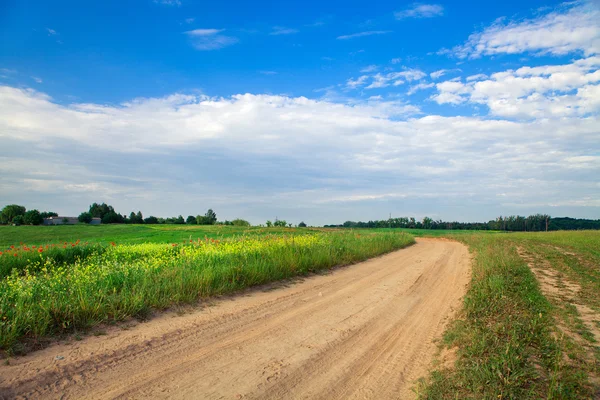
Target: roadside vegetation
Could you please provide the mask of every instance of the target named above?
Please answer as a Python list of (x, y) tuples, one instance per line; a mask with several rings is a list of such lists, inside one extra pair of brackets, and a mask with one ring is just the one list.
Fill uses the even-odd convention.
[(444, 355), (453, 362), (443, 362), (431, 375), (416, 388), (420, 398), (441, 399), (471, 398), (522, 399), (530, 398), (567, 399), (593, 398), (600, 393), (600, 350), (596, 333), (600, 327), (600, 302), (597, 297), (600, 292), (600, 232), (585, 231), (577, 232), (529, 233), (482, 235), (446, 235), (468, 245), (474, 256), (472, 280), (461, 313), (448, 329), (443, 339)]
[[(400, 232), (326, 232), (298, 230), (295, 235), (285, 234), (271, 228), (268, 234), (245, 236), (234, 236), (218, 239), (186, 239), (170, 243), (122, 244), (113, 242), (106, 244), (87, 244), (81, 241), (62, 243), (54, 246), (25, 244), (7, 248), (0, 257), (0, 266), (11, 265), (10, 269), (2, 267), (3, 275), (0, 284), (0, 347), (9, 353), (19, 353), (36, 346), (47, 337), (90, 328), (98, 324), (123, 320), (132, 317), (144, 318), (154, 309), (163, 309), (180, 303), (192, 303), (201, 298), (228, 293), (248, 287), (356, 262), (398, 249), (414, 243), (413, 236)], [(61, 227), (74, 229), (79, 227)]]

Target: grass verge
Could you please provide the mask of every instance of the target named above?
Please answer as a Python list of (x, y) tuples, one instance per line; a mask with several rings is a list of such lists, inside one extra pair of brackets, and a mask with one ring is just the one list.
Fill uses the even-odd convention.
[(452, 237), (468, 245), (474, 255), (472, 279), (461, 313), (444, 335), (443, 345), (456, 349), (457, 359), (452, 367), (438, 369), (417, 387), (420, 399), (462, 399), (466, 398), (525, 399), (533, 398), (562, 399), (591, 398), (592, 390), (585, 370), (569, 362), (565, 353), (568, 346), (557, 330), (553, 306), (542, 293), (533, 273), (517, 252), (517, 247), (510, 235), (462, 235)]

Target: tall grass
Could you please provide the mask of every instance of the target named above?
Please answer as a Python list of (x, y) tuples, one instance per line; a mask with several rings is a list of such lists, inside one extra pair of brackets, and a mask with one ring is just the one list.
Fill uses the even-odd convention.
[(402, 233), (337, 233), (316, 233), (298, 236), (279, 235), (253, 239), (247, 238), (222, 241), (209, 240), (183, 244), (157, 244), (108, 246), (98, 252), (72, 262), (58, 263), (49, 258), (40, 260), (25, 268), (15, 270), (0, 282), (0, 346), (6, 350), (22, 339), (35, 339), (77, 329), (83, 329), (108, 321), (118, 321), (133, 316), (146, 315), (151, 308), (162, 309), (178, 303), (190, 303), (200, 298), (231, 292), (247, 287), (364, 260), (414, 243), (412, 236)]

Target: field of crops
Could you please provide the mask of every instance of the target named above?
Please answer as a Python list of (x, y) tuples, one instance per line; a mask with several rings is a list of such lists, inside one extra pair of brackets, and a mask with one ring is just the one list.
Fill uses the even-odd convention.
[[(210, 237), (197, 229), (192, 232), (184, 228), (166, 230), (168, 237), (178, 236), (178, 241), (149, 243), (137, 244), (137, 239), (125, 244), (115, 241), (92, 241), (89, 235), (76, 239), (74, 233), (80, 227), (62, 227), (58, 228), (32, 227), (32, 230), (11, 231), (16, 244), (6, 244), (8, 231), (3, 231), (0, 264), (0, 348), (13, 350), (24, 342), (34, 342), (48, 336), (85, 329), (106, 322), (123, 320), (130, 317), (144, 317), (153, 309), (163, 309), (175, 304), (195, 302), (200, 298), (227, 293), (247, 287), (364, 260), (414, 243), (412, 236), (401, 232), (324, 232), (307, 230), (257, 229), (244, 231), (245, 235), (240, 235), (239, 228), (212, 228)], [(36, 244), (23, 242), (23, 232), (27, 235), (59, 233), (70, 240), (51, 242), (37, 237)], [(106, 235), (110, 234), (93, 227), (84, 227)], [(123, 225), (121, 233), (129, 227)]]

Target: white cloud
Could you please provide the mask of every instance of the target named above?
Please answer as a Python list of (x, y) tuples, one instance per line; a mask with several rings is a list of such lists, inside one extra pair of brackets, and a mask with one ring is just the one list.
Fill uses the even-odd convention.
[(31, 77), (36, 83), (40, 84), (44, 81), (42, 79), (38, 77), (33, 76)]
[(411, 82), (420, 80), (426, 76), (426, 75), (423, 71), (416, 69), (405, 68), (405, 70), (397, 72), (391, 72), (383, 74), (381, 72), (374, 75), (363, 75), (356, 80), (351, 79), (347, 81), (346, 86), (350, 88), (357, 88), (365, 85), (370, 81), (371, 83), (364, 88), (369, 89), (384, 88), (390, 86), (398, 86), (403, 84), (406, 82)]
[(492, 115), (513, 118), (561, 118), (567, 116), (584, 116), (600, 111), (600, 101), (596, 100), (600, 80), (600, 55), (574, 61), (570, 64), (527, 67), (492, 74), (489, 78), (485, 75), (470, 76), (465, 84), (459, 81), (447, 81), (437, 84), (438, 93), (431, 98), (440, 104), (458, 104), (468, 101), (474, 104), (484, 104), (488, 106)]
[(387, 34), (393, 32), (389, 30), (378, 30), (376, 31), (365, 31), (347, 35), (338, 36), (337, 39), (342, 40), (352, 39), (355, 38), (368, 36), (377, 35)]
[(532, 19), (505, 23), (503, 19), (499, 19), (481, 32), (472, 34), (466, 43), (451, 50), (443, 49), (441, 53), (451, 54), (460, 58), (477, 58), (485, 55), (489, 56), (499, 54), (517, 54), (529, 52), (539, 55), (549, 54), (557, 56), (577, 52), (587, 55), (598, 54), (600, 50), (600, 9), (596, 2), (576, 2), (564, 3), (556, 10)]
[(470, 81), (476, 80), (480, 80), (488, 78), (488, 75), (484, 74), (477, 74), (469, 76), (465, 79), (469, 82)]
[(370, 65), (360, 70), (361, 73), (366, 73), (373, 72), (378, 70), (378, 66), (376, 65)]
[(195, 18), (193, 17), (189, 18), (187, 18), (185, 19), (185, 23), (190, 24), (194, 22), (195, 20)]
[(156, 4), (160, 4), (170, 6), (178, 6), (178, 8), (182, 4), (180, 0), (154, 0), (155, 5)]
[(48, 36), (54, 36), (58, 34), (54, 29), (46, 28), (47, 32), (48, 32)]
[(204, 51), (220, 49), (237, 43), (238, 39), (234, 37), (223, 35), (220, 33), (225, 29), (196, 29), (194, 30), (184, 32), (191, 40), (193, 47), (199, 50)]
[(422, 90), (428, 89), (433, 87), (436, 85), (433, 83), (419, 83), (419, 84), (411, 86), (407, 92), (407, 95), (411, 95), (417, 92), (417, 91)]
[(362, 86), (366, 83), (369, 78), (369, 76), (367, 75), (363, 75), (356, 79), (351, 78), (346, 82), (346, 86), (350, 88), (354, 88)]
[[(502, 211), (502, 204), (541, 203), (540, 208), (577, 201), (577, 206), (597, 207), (593, 199), (600, 198), (597, 174), (600, 124), (597, 118), (562, 117), (521, 122), (469, 117), (447, 117), (430, 115), (418, 118), (406, 117), (415, 111), (413, 106), (375, 96), (366, 102), (343, 104), (297, 97), (243, 94), (225, 98), (178, 94), (160, 98), (139, 98), (118, 106), (98, 104), (59, 104), (41, 92), (0, 85), (0, 139), (6, 144), (0, 153), (0, 191), (6, 201), (70, 212), (79, 211), (98, 199), (107, 200), (124, 212), (141, 208), (146, 215), (194, 214), (199, 204), (216, 207), (220, 217), (244, 216), (255, 222), (263, 222), (277, 212), (281, 218), (302, 220), (311, 215), (316, 223), (337, 222), (352, 218), (378, 218), (377, 210), (384, 204), (386, 211), (393, 203), (377, 203), (402, 198), (401, 212), (452, 206), (465, 207), (465, 217)], [(599, 98), (596, 86), (583, 85), (580, 95), (595, 106)], [(451, 92), (461, 92), (461, 82), (438, 83)], [(342, 207), (347, 200), (357, 205), (350, 210)], [(497, 193), (507, 194), (498, 201)], [(210, 174), (197, 173), (204, 170), (215, 172)]]
[[(502, 203), (521, 203), (564, 204), (578, 200), (578, 206), (593, 206), (600, 193), (596, 175), (600, 142), (598, 118), (570, 118), (516, 122), (481, 118), (429, 116), (407, 119), (405, 114), (412, 106), (383, 100), (378, 96), (359, 104), (342, 104), (295, 97), (244, 94), (224, 98), (176, 94), (162, 98), (137, 99), (116, 107), (99, 104), (60, 105), (41, 92), (0, 86), (0, 138), (10, 145), (0, 155), (0, 190), (7, 201), (24, 202), (32, 208), (38, 200), (50, 208), (73, 204), (77, 211), (99, 198), (108, 200), (124, 212), (141, 208), (145, 214), (165, 215), (197, 212), (198, 203), (218, 206), (217, 212), (226, 217), (244, 216), (261, 223), (275, 211), (280, 217), (304, 219), (307, 214), (322, 223), (363, 217), (360, 213), (378, 208), (375, 202), (401, 198), (404, 209), (426, 204), (431, 209), (442, 204), (448, 208), (455, 200), (472, 215), (478, 203), (500, 210)], [(338, 208), (346, 201), (363, 204), (365, 208), (342, 209)], [(587, 88), (587, 100), (597, 103), (597, 88)], [(460, 82), (449, 82), (446, 89), (460, 91)], [(197, 174), (208, 168), (218, 174)], [(389, 176), (403, 176), (398, 180), (390, 180)], [(507, 194), (498, 201), (496, 193)], [(104, 168), (96, 168), (100, 159)]]
[(261, 74), (266, 75), (276, 75), (277, 73), (276, 71), (266, 70), (262, 70), (264, 71), (259, 71)]
[(398, 64), (402, 62), (402, 59), (400, 58), (394, 58), (389, 61), (393, 64)]
[(442, 76), (448, 72), (448, 70), (446, 69), (442, 69), (435, 71), (429, 74), (432, 79), (438, 79)]
[(399, 20), (407, 18), (429, 18), (441, 16), (443, 15), (444, 8), (438, 4), (431, 4), (413, 3), (410, 7), (404, 10), (394, 13), (395, 17)]
[(299, 32), (298, 29), (289, 28), (280, 26), (275, 26), (272, 28), (272, 32), (270, 32), (270, 35), (283, 35), (294, 34)]

